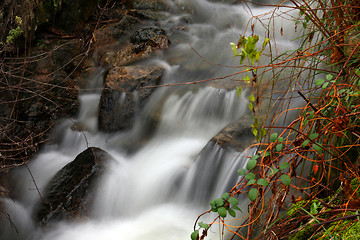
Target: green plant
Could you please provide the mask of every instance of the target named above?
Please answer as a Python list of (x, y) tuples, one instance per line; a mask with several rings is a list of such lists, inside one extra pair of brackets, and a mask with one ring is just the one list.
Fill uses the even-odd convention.
[[(263, 42), (262, 47), (260, 50), (256, 47), (259, 40), (259, 35), (253, 35), (248, 37), (241, 36), (237, 44), (233, 43), (230, 43), (231, 47), (233, 51), (234, 57), (240, 57), (240, 65), (242, 65), (244, 60), (248, 59), (251, 65), (253, 65), (260, 60), (261, 55), (270, 41), (266, 36)], [(253, 93), (249, 97), (249, 102), (248, 107), (254, 114), (252, 117), (254, 121), (252, 125), (252, 131), (257, 141), (262, 137), (265, 137), (267, 132), (265, 128), (260, 127), (259, 120), (255, 117), (255, 110), (254, 106), (257, 100)], [(256, 68), (246, 68), (246, 72), (251, 72), (253, 76), (256, 76), (257, 70)], [(245, 75), (242, 80), (246, 83), (251, 83), (251, 79), (249, 75)], [(240, 96), (242, 92), (242, 87), (238, 86), (237, 85), (236, 90), (237, 95)]]
[[(247, 194), (250, 200), (247, 216), (234, 234), (239, 235), (240, 229), (247, 228), (246, 239), (268, 239), (274, 237), (270, 233), (275, 232), (277, 238), (281, 239), (303, 226), (311, 228), (311, 234), (303, 232), (293, 239), (309, 239), (312, 235), (318, 237), (325, 233), (324, 238), (336, 239), (339, 235), (329, 230), (327, 225), (336, 218), (340, 211), (344, 217), (348, 208), (359, 209), (358, 197), (360, 173), (358, 168), (360, 161), (360, 69), (358, 59), (355, 54), (360, 47), (358, 41), (350, 44), (347, 40), (349, 33), (359, 35), (360, 17), (360, 0), (348, 1), (320, 1), (291, 0), (292, 4), (289, 11), (296, 9), (299, 13), (285, 15), (294, 19), (295, 29), (302, 28), (303, 35), (298, 39), (300, 46), (296, 49), (271, 57), (267, 66), (253, 66), (260, 58), (266, 44), (265, 40), (262, 50), (255, 48), (260, 38), (255, 35), (248, 37), (240, 37), (238, 44), (231, 43), (234, 56), (239, 57), (241, 66), (247, 59), (249, 64), (244, 71), (239, 72), (241, 79), (252, 87), (248, 106), (253, 114), (252, 129), (257, 141), (251, 148), (257, 148), (256, 154), (250, 158), (245, 168), (237, 171), (243, 178), (234, 186), (230, 194)], [(280, 211), (289, 209), (293, 210), (283, 218)], [(270, 22), (262, 22), (267, 31), (272, 26)], [(238, 86), (235, 91), (239, 95), (243, 94), (242, 87)], [(263, 223), (261, 233), (257, 236), (258, 228), (258, 223)], [(297, 105), (290, 105), (291, 99), (295, 99)], [(285, 5), (279, 5), (278, 9), (287, 9)], [(259, 108), (266, 101), (267, 108)], [(276, 50), (270, 46), (270, 54)], [(308, 203), (305, 208), (301, 200)], [(319, 217), (329, 218), (328, 222)], [(265, 36), (272, 38), (270, 32)], [(289, 115), (295, 116), (287, 121)], [(272, 46), (277, 45), (271, 39)], [(260, 16), (252, 18), (258, 20)], [(266, 81), (262, 78), (266, 74)], [(248, 26), (254, 27), (250, 22)], [(282, 27), (279, 32), (283, 34)], [(272, 13), (270, 18), (276, 14)]]
[[(230, 197), (229, 193), (224, 193), (221, 197), (214, 200), (210, 201), (211, 210), (209, 211), (213, 212), (217, 212), (220, 218), (225, 218), (228, 212), (230, 216), (231, 216), (235, 218), (236, 216), (236, 212), (234, 211), (240, 211), (241, 213), (241, 209), (238, 207), (238, 203), (239, 204), (237, 199), (233, 197)], [(199, 233), (200, 229), (203, 229), (203, 235), (207, 236), (206, 235), (207, 230), (209, 229), (212, 224), (208, 224), (201, 222), (198, 223), (198, 224), (200, 228), (193, 231), (191, 235), (191, 240), (195, 240), (199, 239)]]
[(23, 30), (21, 28), (22, 23), (22, 19), (20, 17), (16, 16), (15, 18), (15, 22), (17, 26), (16, 28), (10, 30), (7, 37), (6, 42), (6, 43), (10, 44), (14, 43), (15, 39), (17, 39), (23, 32)]

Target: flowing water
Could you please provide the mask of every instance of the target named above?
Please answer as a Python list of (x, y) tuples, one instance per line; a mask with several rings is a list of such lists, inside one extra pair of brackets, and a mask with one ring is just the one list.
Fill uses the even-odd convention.
[[(226, 150), (208, 141), (229, 123), (241, 119), (248, 119), (246, 91), (239, 98), (234, 91), (203, 84), (195, 89), (182, 86), (158, 89), (152, 97), (131, 131), (106, 134), (97, 131), (97, 107), (101, 93), (96, 91), (80, 95), (81, 108), (76, 120), (87, 126), (88, 131), (76, 132), (71, 130), (72, 121), (64, 120), (58, 124), (54, 143), (46, 145), (41, 153), (29, 166), (34, 179), (30, 175), (28, 169), (21, 169), (14, 173), (13, 177), (18, 195), (15, 200), (5, 199), (4, 204), (20, 233), (16, 234), (5, 219), (1, 223), (0, 239), (87, 240), (103, 239), (110, 240), (172, 240), (188, 240), (196, 217), (209, 207), (209, 201), (229, 190), (238, 179), (236, 171), (246, 165), (246, 155), (251, 155), (253, 150), (244, 153)], [(209, 63), (238, 66), (239, 58), (232, 58), (232, 52), (229, 43), (238, 41), (239, 34), (244, 33), (251, 16), (267, 12), (272, 8), (238, 4), (216, 3), (204, 0), (168, 0), (172, 7), (169, 18), (161, 22), (159, 26), (169, 31), (177, 26), (184, 26), (187, 30), (174, 32), (172, 46), (162, 55), (148, 61), (149, 65), (153, 64), (162, 65), (167, 70), (163, 79), (164, 84), (196, 81), (209, 78), (220, 77), (239, 70)], [(36, 188), (43, 189), (56, 172), (87, 148), (87, 146), (99, 147), (110, 153), (116, 160), (105, 170), (89, 220), (79, 223), (62, 222), (45, 231), (35, 226), (32, 220), (33, 208), (40, 199)], [(145, 132), (144, 122), (155, 107), (162, 105), (160, 124), (152, 138), (135, 153), (130, 155), (116, 144), (122, 140)], [(295, 42), (289, 42), (294, 38), (293, 25), (287, 30), (287, 38), (282, 38), (279, 30), (273, 34), (282, 50), (293, 49)], [(91, 77), (90, 82), (92, 89), (103, 81), (103, 70), (99, 68)], [(220, 239), (215, 226), (207, 239)], [(258, 23), (253, 29), (263, 38), (264, 29)], [(247, 201), (240, 196), (240, 208), (247, 209)], [(281, 20), (276, 25), (286, 28), (286, 23)], [(235, 81), (243, 76), (234, 76)]]

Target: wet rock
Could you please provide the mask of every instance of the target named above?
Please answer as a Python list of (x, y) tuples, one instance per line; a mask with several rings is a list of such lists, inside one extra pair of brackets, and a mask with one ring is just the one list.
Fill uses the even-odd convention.
[(141, 44), (149, 42), (147, 41), (151, 41), (155, 38), (159, 36), (165, 36), (165, 31), (162, 29), (155, 27), (146, 27), (148, 28), (143, 28), (138, 30), (131, 36), (130, 41), (131, 43), (136, 44)]
[(250, 126), (250, 123), (241, 120), (236, 122), (231, 123), (222, 130), (215, 136), (210, 140), (210, 141), (215, 143), (219, 145), (224, 149), (228, 150), (229, 149), (237, 151), (242, 151), (253, 143), (254, 143), (255, 139)]
[(131, 0), (130, 2), (129, 0), (128, 7), (130, 8), (138, 10), (143, 10), (162, 11), (168, 11), (170, 8), (170, 6), (167, 1), (163, 0)]
[(139, 21), (137, 18), (130, 16), (127, 15), (122, 18), (119, 22), (107, 25), (107, 26), (97, 29), (94, 33), (95, 38), (96, 40), (92, 46), (94, 50), (96, 50), (100, 48), (103, 48), (109, 45), (113, 45), (117, 43), (121, 39), (129, 35), (131, 35), (135, 25), (139, 23)]
[(72, 125), (71, 126), (71, 130), (74, 131), (90, 131), (90, 130), (84, 123), (80, 122), (77, 122)]
[(154, 27), (148, 27), (137, 30), (130, 38), (130, 43), (125, 47), (113, 55), (109, 54), (105, 54), (102, 58), (101, 61), (103, 65), (121, 66), (125, 65), (134, 64), (134, 63), (145, 59), (153, 55), (159, 50), (166, 50), (169, 46), (170, 42), (166, 36), (164, 30)]
[(164, 68), (153, 66), (128, 66), (126, 67), (117, 67), (112, 69), (107, 76), (105, 82), (105, 86), (101, 96), (99, 107), (99, 130), (108, 132), (132, 128), (135, 120), (135, 116), (144, 106), (147, 100), (156, 88), (146, 88), (146, 87), (160, 84), (162, 75), (164, 71)]
[(130, 15), (137, 18), (145, 20), (159, 21), (167, 19), (170, 15), (169, 13), (165, 12), (157, 12), (145, 10), (131, 10), (129, 11), (129, 15)]
[(40, 223), (45, 226), (52, 222), (66, 219), (69, 220), (80, 220), (86, 218), (89, 212), (89, 208), (94, 198), (93, 192), (96, 187), (96, 180), (100, 177), (104, 170), (106, 163), (113, 160), (113, 157), (99, 148), (91, 147), (81, 153), (71, 162), (65, 166), (55, 175), (46, 188), (44, 196), (44, 202), (41, 203), (36, 213), (36, 216)]
[(101, 65), (106, 66), (115, 66), (117, 67), (127, 65), (134, 64), (149, 57), (154, 54), (154, 49), (150, 46), (144, 46), (143, 48), (139, 49), (133, 49), (133, 45), (128, 45), (128, 46), (115, 53), (116, 54), (107, 53), (100, 58)]

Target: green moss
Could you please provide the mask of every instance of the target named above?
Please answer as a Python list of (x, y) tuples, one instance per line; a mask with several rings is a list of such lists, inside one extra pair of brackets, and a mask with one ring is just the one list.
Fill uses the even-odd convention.
[(351, 183), (351, 187), (353, 191), (356, 191), (358, 197), (359, 196), (360, 198), (360, 189), (359, 185), (360, 187), (360, 182), (358, 178), (353, 178), (355, 179), (352, 179)]
[[(357, 218), (352, 218), (354, 219), (343, 220), (339, 223), (338, 221), (331, 223), (331, 224), (327, 229), (327, 230), (332, 236), (328, 236), (328, 234), (323, 234), (324, 239), (331, 239), (331, 237), (335, 240), (335, 235), (337, 239), (346, 240), (360, 240), (360, 223)], [(347, 215), (353, 215), (358, 214), (355, 212), (347, 212)], [(338, 217), (343, 217), (343, 215), (339, 215)]]
[(288, 216), (291, 216), (299, 212), (300, 211), (302, 211), (301, 208), (304, 208), (308, 201), (304, 200), (300, 200), (302, 201), (299, 201), (291, 205), (290, 209), (287, 212)]
[(288, 239), (291, 240), (302, 240), (309, 239), (312, 235), (314, 232), (313, 226), (310, 224), (309, 224), (299, 230), (299, 231), (292, 235), (290, 235)]

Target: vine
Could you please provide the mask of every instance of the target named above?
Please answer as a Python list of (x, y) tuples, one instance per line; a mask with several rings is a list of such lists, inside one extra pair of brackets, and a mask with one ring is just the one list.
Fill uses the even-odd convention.
[[(359, 51), (360, 1), (316, 1), (311, 3), (301, 0), (291, 0), (292, 5), (278, 5), (277, 9), (289, 9), (298, 11), (298, 15), (285, 13), (293, 18), (295, 29), (300, 25), (304, 34), (299, 48), (272, 58), (270, 64), (263, 66), (253, 66), (261, 57), (265, 48), (269, 44), (270, 38), (266, 38), (260, 51), (255, 47), (260, 38), (255, 35), (248, 37), (241, 36), (238, 44), (230, 43), (235, 57), (240, 57), (240, 66), (247, 59), (250, 65), (244, 72), (249, 73), (242, 78), (243, 82), (255, 87), (257, 91), (249, 96), (249, 108), (253, 114), (251, 124), (257, 143), (249, 147), (257, 149), (256, 155), (249, 156), (245, 169), (239, 169), (238, 174), (241, 178), (228, 194), (233, 197), (246, 194), (250, 202), (245, 218), (239, 226), (229, 226), (224, 219), (226, 211), (222, 209), (219, 214), (220, 222), (235, 236), (245, 239), (297, 239), (322, 238), (338, 239), (344, 236), (351, 239), (357, 239), (353, 231), (344, 231), (343, 222), (349, 220), (350, 229), (358, 229), (360, 222), (358, 214), (354, 214), (360, 206), (359, 188), (360, 176), (359, 166), (360, 162), (360, 100), (360, 69), (358, 61)], [(292, 107), (288, 102), (292, 99), (302, 100), (303, 106)], [(258, 102), (268, 100), (268, 109), (260, 110)], [(292, 112), (295, 116), (290, 123), (281, 124)], [(194, 239), (205, 239), (209, 224), (202, 235), (198, 233)], [(271, 80), (266, 82), (261, 78), (265, 74), (272, 74)], [(243, 87), (239, 86), (235, 89), (238, 95), (242, 94)], [(287, 72), (287, 77), (280, 78), (282, 72)], [(246, 228), (246, 236), (241, 230)], [(273, 99), (274, 94), (281, 97)], [(270, 24), (261, 23), (269, 28)], [(276, 109), (272, 114), (270, 108)], [(260, 15), (253, 18), (259, 20)], [(283, 28), (279, 31), (283, 36)], [(271, 13), (271, 17), (277, 14)]]

